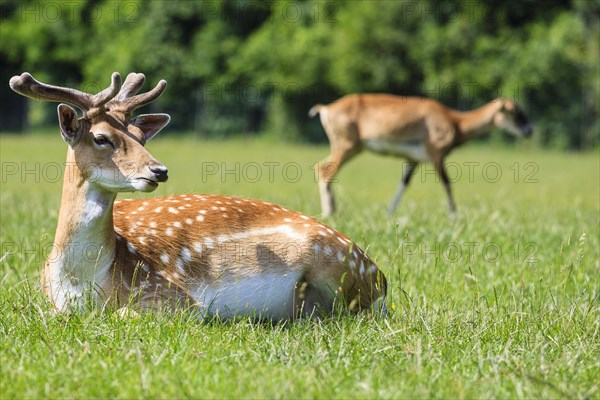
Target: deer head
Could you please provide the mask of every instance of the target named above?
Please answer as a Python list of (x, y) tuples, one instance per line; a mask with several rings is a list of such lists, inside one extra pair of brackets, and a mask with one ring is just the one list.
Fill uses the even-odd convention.
[(494, 115), (493, 122), (496, 127), (503, 129), (516, 136), (523, 137), (530, 137), (533, 131), (533, 127), (529, 122), (527, 117), (523, 111), (514, 101), (506, 99), (500, 99), (500, 107), (497, 113)]
[[(25, 72), (19, 76), (14, 76), (10, 81), (10, 87), (19, 94), (38, 100), (62, 102), (58, 107), (58, 113), (60, 129), (63, 138), (69, 146), (67, 163), (77, 167), (82, 178), (101, 189), (111, 192), (140, 191), (149, 192), (155, 190), (159, 182), (165, 182), (168, 178), (168, 169), (153, 157), (144, 147), (145, 143), (157, 134), (171, 120), (168, 114), (144, 114), (132, 117), (133, 111), (157, 99), (166, 88), (166, 81), (161, 80), (153, 90), (142, 94), (137, 94), (143, 85), (145, 78), (143, 74), (130, 73), (122, 86), (120, 74), (113, 72), (111, 85), (96, 95), (89, 94), (73, 89), (44, 84), (35, 80), (30, 74)], [(79, 108), (83, 113), (83, 117), (78, 117), (76, 110), (65, 103), (69, 103)]]

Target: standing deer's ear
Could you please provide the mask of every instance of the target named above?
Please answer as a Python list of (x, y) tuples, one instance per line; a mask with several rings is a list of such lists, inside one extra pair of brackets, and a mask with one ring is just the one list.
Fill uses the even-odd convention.
[(80, 125), (78, 119), (76, 111), (71, 107), (67, 104), (61, 103), (57, 108), (58, 113), (60, 129), (64, 140), (71, 146), (75, 144), (79, 138)]
[(515, 110), (515, 104), (513, 101), (504, 99), (502, 101), (502, 109), (510, 112)]
[(143, 133), (146, 141), (148, 141), (154, 137), (158, 133), (170, 122), (170, 116), (167, 114), (160, 113), (158, 114), (144, 114), (136, 116), (131, 122), (134, 126), (140, 129)]

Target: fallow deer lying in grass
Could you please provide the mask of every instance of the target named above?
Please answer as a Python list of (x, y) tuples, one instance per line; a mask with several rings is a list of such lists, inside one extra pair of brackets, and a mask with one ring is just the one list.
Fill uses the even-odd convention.
[(524, 113), (515, 102), (505, 99), (497, 99), (475, 110), (463, 112), (451, 109), (434, 100), (422, 98), (396, 96), (381, 94), (355, 94), (346, 96), (328, 105), (316, 105), (308, 112), (311, 117), (320, 114), (321, 122), (329, 140), (331, 151), (328, 157), (317, 165), (317, 170), (323, 215), (328, 216), (335, 212), (335, 205), (331, 185), (333, 179), (343, 164), (362, 150), (367, 149), (380, 154), (388, 154), (405, 158), (409, 163), (395, 196), (388, 209), (389, 215), (395, 210), (419, 163), (428, 161), (433, 164), (445, 187), (451, 213), (456, 210), (451, 190), (450, 181), (444, 167), (444, 159), (453, 149), (467, 141), (485, 134), (493, 127), (501, 128), (517, 136), (528, 137), (532, 134), (532, 127)]
[(115, 201), (117, 193), (134, 191), (151, 192), (168, 179), (168, 169), (153, 157), (143, 146), (171, 120), (167, 114), (131, 115), (134, 110), (157, 99), (166, 87), (164, 79), (150, 92), (137, 95), (145, 79), (143, 74), (130, 73), (121, 87), (120, 74), (113, 73), (111, 86), (96, 95), (40, 83), (26, 72), (9, 80), (11, 88), (22, 95), (36, 99), (68, 102), (84, 112), (81, 119), (70, 105), (58, 105), (59, 128), (68, 146), (62, 198), (54, 245), (42, 275), (42, 286), (57, 310), (65, 310), (71, 305), (81, 307), (88, 292), (94, 304), (101, 305), (108, 302), (119, 307), (130, 305), (140, 309), (174, 308), (192, 306), (204, 315), (225, 317), (250, 316), (272, 320), (282, 320), (331, 311), (340, 302), (353, 310), (385, 310), (386, 279), (375, 264), (349, 238), (311, 218), (276, 205), (256, 200), (214, 195), (175, 195), (161, 198)]

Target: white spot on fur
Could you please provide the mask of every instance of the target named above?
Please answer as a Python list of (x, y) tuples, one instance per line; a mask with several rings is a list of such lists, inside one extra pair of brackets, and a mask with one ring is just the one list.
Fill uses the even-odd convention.
[(173, 236), (174, 232), (172, 228), (167, 228), (165, 232), (168, 236)]
[(192, 257), (191, 251), (186, 247), (183, 247), (181, 251), (181, 256), (184, 262), (186, 262), (186, 263), (191, 261)]
[(151, 228), (155, 228), (157, 227), (157, 223), (153, 221), (149, 223), (149, 225)]
[(204, 216), (200, 215), (198, 215), (197, 217), (196, 215), (196, 220), (201, 222), (204, 221)]
[(187, 223), (185, 224), (191, 225), (193, 222), (193, 220), (189, 218), (186, 218), (185, 222)]
[(168, 210), (169, 212), (174, 214), (178, 214), (179, 212), (178, 210), (172, 207), (169, 207)]
[(202, 245), (200, 242), (195, 242), (193, 246), (195, 251), (200, 254), (202, 251), (203, 250)]
[(182, 224), (178, 221), (177, 221), (173, 223), (173, 226), (179, 228), (183, 227), (182, 226)]
[(153, 211), (157, 213), (158, 213), (162, 212), (163, 208), (162, 206), (158, 207)]
[(326, 246), (324, 250), (325, 254), (330, 256), (331, 255), (333, 254), (333, 250), (330, 246)]
[(183, 261), (182, 260), (178, 258), (175, 262), (176, 267), (179, 272), (179, 273), (183, 274), (185, 273)]
[[(167, 264), (169, 262), (170, 258), (168, 254), (167, 253), (163, 253), (160, 257), (160, 261), (161, 260), (163, 264)], [(160, 271), (161, 273), (164, 271)]]
[(211, 249), (214, 248), (214, 241), (210, 238), (206, 238), (205, 240), (205, 244), (207, 248)]

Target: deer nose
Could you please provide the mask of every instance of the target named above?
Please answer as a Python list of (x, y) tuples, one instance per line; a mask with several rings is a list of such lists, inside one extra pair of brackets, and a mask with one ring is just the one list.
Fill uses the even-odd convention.
[(154, 174), (158, 182), (166, 182), (168, 179), (168, 168), (163, 165), (157, 165), (149, 167), (150, 171)]

